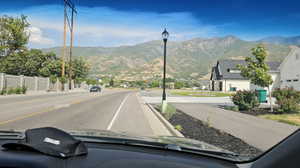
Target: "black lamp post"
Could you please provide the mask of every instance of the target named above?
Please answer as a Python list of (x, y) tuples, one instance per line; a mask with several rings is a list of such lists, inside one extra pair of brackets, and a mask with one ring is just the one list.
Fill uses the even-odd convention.
[(162, 31), (162, 36), (164, 44), (164, 62), (163, 77), (163, 93), (162, 97), (163, 109), (162, 111), (164, 112), (164, 108), (165, 109), (164, 107), (166, 106), (166, 94), (165, 90), (166, 86), (165, 84), (166, 76), (166, 48), (167, 42), (169, 35), (169, 34), (165, 28), (163, 32)]

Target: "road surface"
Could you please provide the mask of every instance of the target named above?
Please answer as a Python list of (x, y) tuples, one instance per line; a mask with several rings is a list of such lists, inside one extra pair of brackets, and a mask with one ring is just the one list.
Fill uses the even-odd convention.
[(91, 129), (110, 130), (120, 132), (126, 132), (134, 134), (150, 136), (155, 134), (150, 122), (153, 122), (153, 118), (149, 119), (150, 115), (145, 113), (135, 91), (117, 91), (109, 90), (102, 93), (90, 93), (86, 92), (63, 94), (58, 94), (29, 96), (25, 96), (0, 98), (0, 130), (6, 130), (10, 129), (21, 130), (32, 128), (48, 126), (52, 126), (66, 130), (78, 130)]

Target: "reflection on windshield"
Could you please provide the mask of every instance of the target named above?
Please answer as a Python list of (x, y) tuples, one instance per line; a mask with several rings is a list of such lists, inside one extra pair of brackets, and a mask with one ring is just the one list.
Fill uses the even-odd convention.
[[(155, 6), (150, 0), (137, 3), (87, 2), (75, 0), (59, 0), (55, 2), (43, 2), (33, 1), (25, 4), (20, 1), (3, 3), (0, 14), (0, 128), (2, 137), (14, 136), (9, 131), (22, 131), (33, 128), (44, 127), (56, 127), (79, 135), (103, 137), (108, 136), (132, 138), (147, 141), (152, 141), (184, 147), (231, 153), (252, 158), (264, 152), (298, 129), (300, 124), (300, 75), (299, 71), (300, 61), (299, 34), (295, 33), (299, 23), (294, 21), (292, 4), (286, 4), (287, 11), (273, 4), (261, 2), (259, 8), (251, 1), (229, 3), (219, 2), (217, 8), (213, 2), (202, 3), (194, 1), (183, 5), (181, 1), (163, 1)], [(287, 23), (280, 25), (277, 19)]]

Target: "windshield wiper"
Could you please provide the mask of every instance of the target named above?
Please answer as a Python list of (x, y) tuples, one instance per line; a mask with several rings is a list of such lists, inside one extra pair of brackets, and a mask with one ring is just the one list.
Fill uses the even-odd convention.
[(112, 144), (130, 145), (135, 146), (149, 147), (161, 149), (176, 151), (203, 155), (208, 156), (215, 157), (228, 160), (229, 159), (234, 161), (241, 160), (240, 158), (239, 160), (240, 155), (230, 152), (217, 151), (209, 150), (198, 149), (185, 147), (174, 144), (167, 144), (158, 142), (154, 142), (139, 140), (118, 138), (104, 137), (84, 136), (74, 136), (85, 142), (105, 143)]

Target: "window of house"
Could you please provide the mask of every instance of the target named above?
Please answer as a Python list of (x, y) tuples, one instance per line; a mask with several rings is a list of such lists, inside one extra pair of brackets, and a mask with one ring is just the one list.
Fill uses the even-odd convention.
[(293, 80), (287, 80), (287, 82), (291, 82)]
[(296, 82), (300, 81), (297, 79), (292, 80), (295, 82)]
[(296, 60), (299, 60), (299, 54), (297, 52), (296, 56)]

